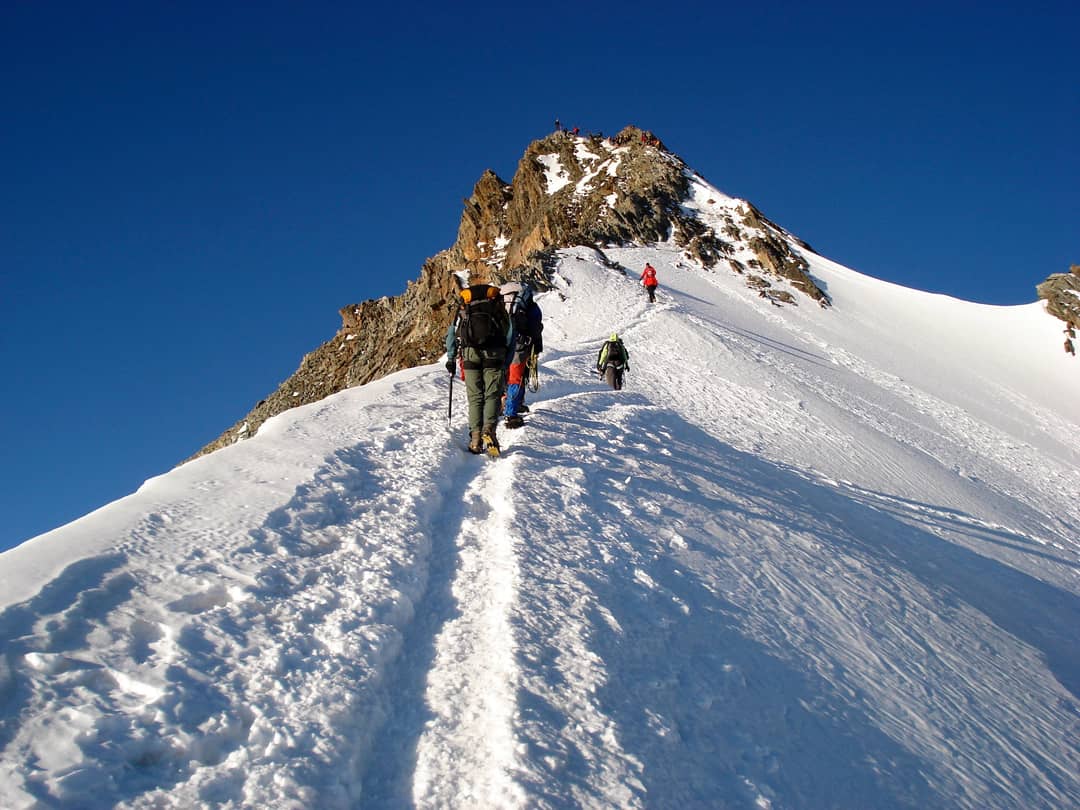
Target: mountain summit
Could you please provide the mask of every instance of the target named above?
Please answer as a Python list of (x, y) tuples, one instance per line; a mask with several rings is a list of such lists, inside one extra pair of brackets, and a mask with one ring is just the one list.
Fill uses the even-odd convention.
[(342, 307), (342, 326), (333, 338), (305, 356), (296, 372), (243, 418), (198, 453), (206, 453), (253, 435), (266, 419), (289, 408), (317, 401), (331, 394), (437, 358), (453, 311), (455, 289), (451, 272), (467, 268), (474, 278), (498, 282), (524, 274), (546, 287), (554, 250), (585, 245), (593, 248), (672, 243), (687, 260), (706, 271), (736, 273), (761, 296), (778, 305), (794, 305), (801, 296), (826, 307), (830, 299), (808, 274), (807, 245), (764, 217), (752, 204), (720, 194), (651, 133), (630, 125), (611, 138), (558, 131), (529, 145), (509, 184), (487, 169), (466, 201), (455, 244), (425, 262), (418, 277), (402, 295)]

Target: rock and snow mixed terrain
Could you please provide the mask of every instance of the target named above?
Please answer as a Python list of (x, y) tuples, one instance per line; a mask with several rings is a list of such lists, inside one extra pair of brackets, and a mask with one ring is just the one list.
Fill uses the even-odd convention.
[[(988, 307), (896, 287), (802, 252), (834, 306), (775, 306), (728, 272), (704, 272), (671, 245), (562, 251), (553, 290), (542, 295), (546, 349), (526, 428), (503, 432), (504, 457), (491, 460), (465, 454), (464, 391), (457, 386), (452, 432), (446, 425), (447, 378), (441, 363), (408, 370), (274, 417), (253, 437), (150, 480), (138, 492), (0, 556), (0, 807), (373, 807), (1062, 808), (1080, 806), (1080, 498), (1080, 365), (1059, 350), (1060, 324), (1039, 305)], [(608, 391), (591, 372), (600, 342), (616, 330), (632, 356), (625, 390)], [(662, 288), (651, 307), (635, 279), (647, 260), (657, 268)], [(695, 196), (702, 219), (727, 202), (717, 192)]]

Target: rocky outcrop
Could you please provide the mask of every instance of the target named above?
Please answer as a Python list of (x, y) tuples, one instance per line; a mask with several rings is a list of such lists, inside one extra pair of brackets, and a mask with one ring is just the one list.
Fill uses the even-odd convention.
[(475, 241), (476, 248), (462, 244), (467, 256), (497, 270), (528, 263), (533, 254), (553, 246), (648, 243), (672, 240), (683, 249), (687, 258), (711, 270), (736, 253), (736, 246), (751, 250), (750, 265), (788, 282), (824, 306), (829, 300), (808, 274), (808, 262), (792, 248), (792, 244), (808, 247), (766, 219), (756, 208), (743, 202), (730, 218), (726, 238), (684, 206), (693, 172), (652, 134), (631, 125), (612, 138), (574, 136), (560, 131), (531, 144), (519, 163), (511, 184), (505, 184), (489, 171), (481, 180), (462, 220), (469, 220), (469, 230), (458, 235)]
[(778, 305), (797, 303), (787, 285), (825, 306), (829, 300), (807, 273), (808, 265), (792, 246), (801, 244), (746, 203), (738, 203), (719, 233), (685, 205), (694, 173), (652, 133), (630, 126), (611, 138), (556, 132), (529, 145), (509, 184), (489, 170), (483, 173), (464, 204), (455, 245), (424, 262), (419, 275), (401, 295), (346, 306), (340, 310), (342, 325), (334, 337), (305, 356), (296, 371), (247, 415), (200, 451), (200, 455), (254, 434), (265, 420), (287, 409), (314, 402), (343, 389), (374, 380), (398, 370), (434, 361), (443, 353), (443, 338), (455, 307), (454, 271), (467, 270), (474, 281), (503, 281), (510, 277), (531, 279), (543, 288), (556, 249), (577, 245), (643, 244), (673, 241), (689, 259), (707, 269), (727, 268), (739, 274), (752, 267), (747, 283)]
[(1046, 302), (1046, 311), (1075, 328), (1080, 328), (1080, 265), (1071, 265), (1069, 273), (1061, 273), (1053, 274), (1036, 287), (1038, 297)]
[(788, 240), (790, 236), (768, 220), (755, 208), (749, 204), (744, 204), (743, 224), (757, 233), (748, 239), (748, 245), (755, 255), (758, 266), (777, 276), (787, 279), (792, 285), (812, 298), (820, 304), (825, 305), (829, 303), (828, 297), (816, 284), (809, 275), (809, 264), (803, 257), (791, 249)]
[(1064, 348), (1066, 352), (1076, 355), (1075, 346), (1073, 342), (1076, 337), (1076, 330), (1080, 328), (1080, 265), (1071, 265), (1069, 273), (1053, 274), (1036, 287), (1038, 297), (1045, 302), (1046, 311), (1065, 323), (1065, 335)]

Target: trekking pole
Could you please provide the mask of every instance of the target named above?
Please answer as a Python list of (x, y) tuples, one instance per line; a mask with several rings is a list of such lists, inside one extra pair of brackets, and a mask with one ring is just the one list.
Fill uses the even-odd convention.
[(453, 353), (451, 358), (454, 362), (450, 376), (448, 402), (447, 423), (448, 432), (452, 430), (452, 408), (454, 380), (457, 375), (459, 366), (460, 346), (459, 340), (455, 339), (452, 349)]
[(447, 426), (449, 432), (451, 429), (453, 391), (454, 379), (456, 375), (456, 367), (450, 373), (449, 390), (448, 403)]

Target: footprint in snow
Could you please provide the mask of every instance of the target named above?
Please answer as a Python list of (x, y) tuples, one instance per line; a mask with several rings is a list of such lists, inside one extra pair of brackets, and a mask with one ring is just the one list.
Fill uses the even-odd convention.
[(193, 614), (201, 613), (229, 603), (232, 599), (226, 586), (222, 584), (216, 584), (204, 590), (184, 596), (166, 606), (172, 611)]

